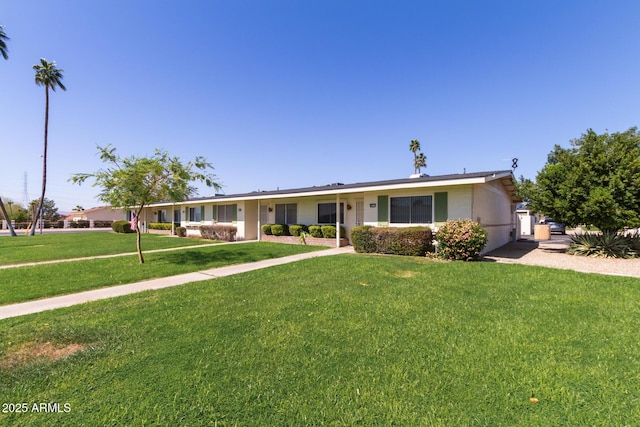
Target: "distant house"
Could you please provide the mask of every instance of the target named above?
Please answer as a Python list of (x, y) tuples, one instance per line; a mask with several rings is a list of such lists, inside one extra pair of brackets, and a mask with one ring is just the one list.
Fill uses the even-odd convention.
[(143, 222), (171, 222), (187, 228), (189, 234), (198, 234), (199, 225), (224, 224), (237, 226), (237, 240), (260, 240), (261, 224), (328, 224), (344, 226), (348, 231), (358, 225), (366, 225), (390, 227), (425, 226), (436, 228), (447, 220), (469, 218), (480, 223), (488, 231), (488, 243), (485, 252), (500, 247), (513, 239), (517, 230), (516, 204), (521, 201), (515, 193), (514, 178), (511, 171), (498, 171), (432, 176), (414, 175), (410, 178), (349, 184), (336, 183), (311, 187), (197, 198), (178, 203), (156, 203), (144, 209), (142, 216)]
[(65, 219), (71, 221), (78, 221), (82, 220), (87, 221), (113, 221), (126, 219), (126, 212), (118, 208), (113, 208), (110, 206), (101, 206), (79, 211), (75, 211), (67, 215)]

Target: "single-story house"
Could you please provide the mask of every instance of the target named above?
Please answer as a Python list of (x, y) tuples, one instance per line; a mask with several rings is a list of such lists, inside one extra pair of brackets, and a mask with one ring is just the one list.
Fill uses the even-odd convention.
[(113, 208), (110, 206), (101, 206), (72, 212), (65, 217), (66, 220), (73, 221), (78, 221), (82, 220), (87, 221), (114, 221), (126, 219), (126, 211), (119, 208)]
[(435, 229), (447, 220), (471, 218), (481, 224), (488, 231), (488, 243), (485, 252), (497, 248), (513, 240), (517, 226), (516, 204), (521, 201), (516, 194), (513, 173), (509, 170), (445, 175), (438, 176), (414, 175), (410, 178), (349, 184), (336, 183), (311, 187), (204, 197), (174, 203), (168, 202), (152, 204), (143, 211), (141, 221), (146, 222), (171, 222), (187, 228), (189, 235), (199, 234), (198, 226), (217, 224), (233, 225), (237, 227), (236, 240), (261, 240), (261, 224), (328, 224), (346, 227), (348, 236), (350, 228), (360, 225), (397, 227), (416, 226), (429, 226)]

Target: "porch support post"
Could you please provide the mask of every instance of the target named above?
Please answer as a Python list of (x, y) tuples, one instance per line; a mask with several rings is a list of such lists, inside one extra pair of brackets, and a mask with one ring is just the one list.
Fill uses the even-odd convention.
[(171, 210), (171, 236), (174, 236), (175, 234), (175, 203), (172, 203)]
[(340, 246), (340, 213), (341, 215), (340, 206), (340, 198), (339, 194), (340, 193), (336, 194), (336, 247), (339, 248)]
[(260, 241), (261, 241), (261, 211), (260, 206), (261, 208), (261, 202), (259, 198), (257, 201), (257, 240)]

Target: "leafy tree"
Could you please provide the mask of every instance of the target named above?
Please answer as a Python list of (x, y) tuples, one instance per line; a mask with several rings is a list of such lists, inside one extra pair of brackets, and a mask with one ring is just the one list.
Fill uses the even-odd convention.
[(547, 163), (537, 175), (535, 189), (530, 195), (533, 207), (539, 211), (569, 225), (591, 224), (605, 231), (614, 231), (626, 227), (640, 227), (640, 134), (635, 126), (624, 132), (598, 134), (590, 129), (578, 139), (571, 141), (572, 148), (563, 148), (556, 145), (548, 157)]
[[(208, 171), (214, 167), (203, 157), (198, 157), (193, 161), (184, 164), (178, 157), (172, 157), (165, 151), (156, 148), (154, 155), (149, 157), (138, 157), (134, 156), (123, 158), (115, 154), (116, 149), (109, 146), (98, 148), (101, 160), (110, 166), (92, 173), (82, 173), (76, 174), (71, 178), (72, 182), (80, 184), (91, 178), (95, 181), (93, 185), (101, 188), (98, 198), (114, 207), (134, 210), (135, 218), (139, 218), (144, 207), (152, 203), (163, 201), (182, 201), (196, 193), (196, 188), (189, 184), (194, 181), (204, 182), (208, 186), (217, 189), (222, 188), (215, 180), (215, 175)], [(139, 221), (135, 221), (135, 230), (137, 234), (137, 249), (140, 263), (144, 263), (141, 246), (141, 233)]]
[[(41, 213), (41, 218), (46, 221), (58, 221), (61, 216), (58, 212), (58, 209), (55, 205), (55, 201), (45, 198), (42, 204)], [(37, 199), (31, 202), (28, 209), (32, 212), (35, 212), (41, 201)]]
[(9, 37), (7, 37), (5, 32), (4, 31), (4, 26), (0, 25), (0, 54), (6, 61), (8, 58), (8, 49), (6, 43), (7, 40), (9, 40)]
[[(47, 174), (48, 129), (49, 115), (49, 89), (55, 91), (57, 86), (66, 91), (66, 87), (61, 82), (63, 76), (62, 74), (63, 70), (56, 68), (55, 60), (50, 62), (41, 57), (40, 63), (33, 66), (35, 72), (35, 81), (36, 85), (45, 86), (45, 112), (44, 135), (43, 160), (43, 165), (42, 188), (39, 206), (34, 215), (34, 223), (40, 216), (42, 212), (43, 204), (45, 198)], [(35, 231), (35, 224), (30, 231), (30, 235), (34, 235)]]
[(420, 142), (417, 140), (411, 140), (409, 148), (414, 154), (414, 172), (419, 175), (421, 167), (426, 167), (426, 156), (422, 153), (420, 153)]

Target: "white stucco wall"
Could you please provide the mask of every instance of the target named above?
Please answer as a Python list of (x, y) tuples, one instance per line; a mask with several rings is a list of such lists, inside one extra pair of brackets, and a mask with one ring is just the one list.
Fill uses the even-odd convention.
[(473, 186), (473, 214), (472, 219), (478, 222), (487, 231), (488, 237), (488, 244), (484, 251), (485, 253), (511, 242), (511, 229), (516, 227), (514, 220), (511, 198), (500, 182), (491, 182), (483, 185), (477, 184)]

